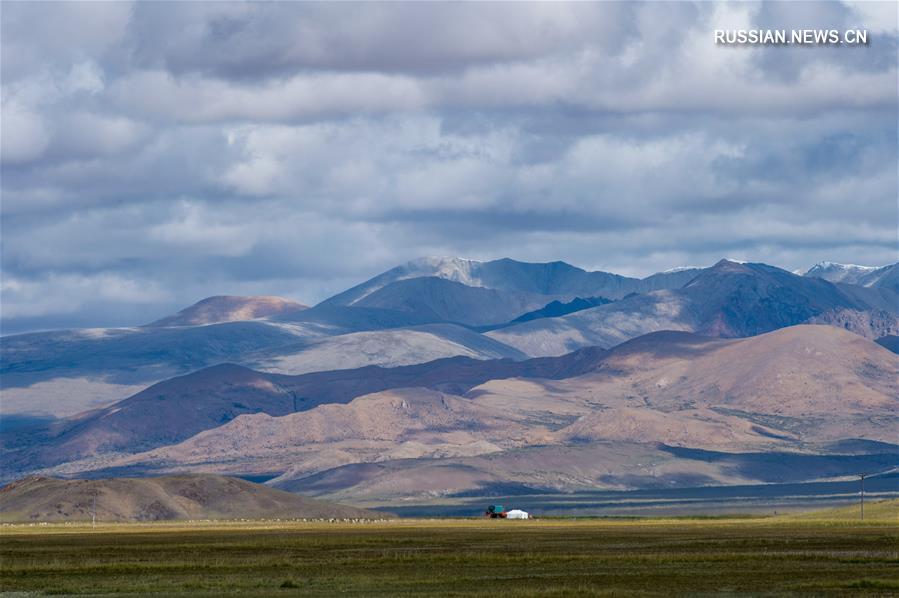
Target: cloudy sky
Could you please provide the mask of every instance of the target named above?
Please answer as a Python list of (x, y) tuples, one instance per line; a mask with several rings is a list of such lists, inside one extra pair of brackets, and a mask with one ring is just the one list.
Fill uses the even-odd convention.
[[(708, 265), (725, 256), (800, 269), (822, 260), (879, 265), (897, 260), (897, 3), (410, 4), (346, 3), (2, 3), (2, 333), (55, 327), (139, 324), (212, 294), (282, 294), (310, 304), (397, 264), (425, 254), (567, 262), (637, 276), (680, 265)], [(716, 47), (715, 28), (778, 28), (868, 28), (866, 47)]]

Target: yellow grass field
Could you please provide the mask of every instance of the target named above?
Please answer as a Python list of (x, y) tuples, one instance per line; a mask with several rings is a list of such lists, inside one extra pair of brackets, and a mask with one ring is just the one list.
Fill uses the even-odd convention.
[(1, 591), (61, 594), (251, 595), (452, 596), (676, 595), (725, 592), (739, 594), (780, 593), (837, 595), (849, 592), (878, 595), (899, 593), (899, 500), (866, 504), (866, 521), (858, 522), (858, 507), (778, 517), (611, 520), (603, 519), (540, 519), (525, 521), (466, 519), (414, 519), (372, 522), (216, 521), (133, 524), (7, 524), (0, 527)]

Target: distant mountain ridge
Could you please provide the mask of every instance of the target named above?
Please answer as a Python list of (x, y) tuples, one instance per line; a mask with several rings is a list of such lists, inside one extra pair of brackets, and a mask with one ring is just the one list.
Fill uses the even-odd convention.
[(895, 276), (895, 272), (899, 264), (892, 264), (884, 266), (863, 266), (851, 264), (842, 264), (824, 261), (814, 265), (805, 272), (803, 276), (822, 278), (831, 282), (852, 284), (865, 287), (876, 286), (883, 280), (891, 276)]
[[(707, 336), (729, 338), (751, 336), (803, 323), (830, 310), (848, 309), (863, 312), (889, 306), (888, 290), (834, 284), (820, 278), (799, 276), (772, 266), (721, 260), (714, 266), (702, 271), (681, 288), (633, 295), (612, 303), (555, 318), (540, 319), (494, 330), (486, 335), (533, 356), (560, 355), (584, 346), (610, 347), (640, 335), (659, 330), (683, 330)], [(893, 302), (894, 313), (899, 310), (899, 304)]]
[(636, 279), (601, 271), (589, 272), (561, 261), (545, 263), (526, 263), (506, 258), (487, 262), (447, 257), (427, 257), (414, 260), (390, 270), (322, 302), (322, 304), (343, 305), (355, 305), (369, 295), (393, 283), (413, 278), (436, 277), (460, 283), (472, 287), (482, 287), (502, 291), (571, 298), (578, 296), (601, 296), (613, 299), (621, 298), (629, 293), (679, 287), (689, 281), (700, 270), (690, 269), (658, 273), (644, 279)]

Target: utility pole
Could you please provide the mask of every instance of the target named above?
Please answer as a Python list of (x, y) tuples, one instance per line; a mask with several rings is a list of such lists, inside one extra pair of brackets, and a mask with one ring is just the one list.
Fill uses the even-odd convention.
[(860, 513), (862, 522), (864, 519), (864, 480), (867, 474), (859, 474), (860, 482)]
[(94, 493), (92, 497), (92, 529), (95, 528), (96, 522), (96, 493)]

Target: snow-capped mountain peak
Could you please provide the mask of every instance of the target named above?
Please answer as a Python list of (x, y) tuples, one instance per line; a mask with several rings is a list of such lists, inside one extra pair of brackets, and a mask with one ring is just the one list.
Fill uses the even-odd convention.
[(853, 264), (845, 264), (827, 261), (823, 261), (817, 263), (808, 270), (808, 272), (819, 271), (873, 271), (878, 269), (881, 267), (875, 266), (868, 266)]
[(480, 286), (475, 279), (472, 272), (474, 267), (479, 266), (484, 262), (470, 259), (450, 256), (427, 256), (406, 263), (402, 268), (406, 269), (410, 275), (417, 276), (425, 275), (438, 277), (472, 286)]
[(844, 264), (827, 261), (822, 261), (809, 268), (804, 274), (804, 276), (821, 278), (834, 283), (864, 284), (866, 279), (873, 273), (881, 269), (880, 267), (866, 266), (851, 264)]

